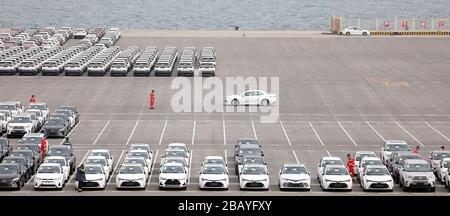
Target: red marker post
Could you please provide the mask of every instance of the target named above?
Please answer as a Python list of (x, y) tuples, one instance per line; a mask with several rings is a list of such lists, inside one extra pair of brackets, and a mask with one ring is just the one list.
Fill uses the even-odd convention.
[(445, 27), (445, 22), (443, 20), (439, 21), (439, 25), (438, 23), (439, 28), (441, 28), (441, 29)]
[(384, 21), (384, 28), (387, 29), (389, 28), (389, 22), (388, 21)]
[(406, 30), (408, 30), (408, 22), (406, 21), (402, 21), (402, 27)]
[(421, 26), (422, 28), (426, 28), (427, 24), (426, 21), (421, 21)]

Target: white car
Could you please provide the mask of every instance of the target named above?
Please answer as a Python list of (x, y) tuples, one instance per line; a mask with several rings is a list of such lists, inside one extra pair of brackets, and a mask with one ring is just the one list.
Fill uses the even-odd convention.
[(346, 167), (342, 165), (327, 165), (324, 170), (319, 182), (323, 190), (327, 190), (331, 189), (338, 190), (342, 190), (351, 191), (352, 189), (352, 183), (353, 185), (352, 179)]
[(403, 140), (386, 140), (384, 145), (381, 150), (380, 155), (380, 157), (384, 164), (386, 165), (390, 159), (392, 153), (395, 152), (406, 152), (410, 151), (410, 148), (408, 144)]
[(186, 170), (189, 172), (189, 165), (184, 158), (180, 157), (165, 157), (167, 158), (163, 158), (160, 164), (160, 167), (164, 166), (164, 164), (169, 163), (179, 163), (184, 165)]
[(106, 179), (109, 180), (109, 178), (111, 171), (113, 168), (108, 164), (107, 159), (103, 156), (91, 156), (87, 157), (84, 163), (85, 165), (90, 164), (98, 164), (102, 166), (104, 170), (107, 175), (106, 174)]
[(75, 29), (74, 33), (73, 36), (74, 34), (74, 39), (82, 39), (89, 33), (84, 29)]
[(445, 183), (446, 179), (445, 179), (449, 170), (450, 164), (450, 158), (443, 158), (440, 162), (439, 166), (436, 169), (436, 175), (439, 180), (443, 183)]
[(207, 156), (201, 164), (200, 166), (210, 165), (214, 164), (215, 165), (221, 165), (225, 167), (228, 172), (228, 165), (225, 160), (222, 156)]
[(146, 188), (147, 176), (142, 165), (138, 164), (122, 164), (116, 178), (116, 189), (129, 188), (137, 188), (144, 189)]
[(445, 158), (450, 158), (450, 151), (432, 151), (429, 156), (430, 164), (432, 167), (433, 171), (436, 171), (437, 167), (439, 167), (441, 160)]
[(361, 158), (368, 157), (377, 157), (376, 153), (371, 151), (358, 151), (356, 152), (355, 152), (353, 157), (355, 161), (355, 167), (358, 167), (360, 162), (363, 159)]
[(367, 165), (383, 165), (382, 160), (377, 157), (366, 157), (362, 159), (358, 167), (355, 166), (355, 169), (358, 180), (362, 176), (364, 169)]
[(238, 106), (239, 105), (260, 105), (267, 106), (272, 104), (276, 102), (277, 100), (276, 95), (274, 94), (269, 94), (261, 90), (250, 90), (238, 95), (231, 95), (226, 97), (225, 104), (228, 105)]
[(141, 157), (145, 159), (148, 167), (152, 167), (153, 160), (152, 159), (151, 155), (145, 150), (132, 150), (127, 153), (127, 157)]
[(199, 65), (199, 72), (200, 76), (215, 76), (216, 66), (216, 64), (208, 63), (203, 63)]
[(27, 113), (32, 113), (36, 116), (39, 123), (38, 123), (41, 127), (44, 124), (46, 119), (42, 111), (37, 109), (28, 109), (24, 112)]
[(344, 166), (344, 164), (342, 160), (338, 157), (331, 157), (325, 156), (327, 157), (322, 157), (318, 164), (317, 169), (317, 178), (320, 182), (323, 174), (324, 168), (329, 165), (340, 165)]
[(3, 113), (0, 113), (0, 134), (4, 133), (5, 131), (6, 133), (8, 123), (7, 118)]
[(240, 174), (244, 166), (250, 164), (254, 164), (267, 165), (267, 164), (264, 159), (264, 157), (260, 156), (244, 156), (240, 161), (237, 166), (236, 173), (236, 175), (239, 175), (239, 172)]
[(249, 165), (244, 165), (241, 172), (239, 176), (240, 176), (239, 180), (240, 190), (249, 189), (260, 189), (269, 190), (270, 185), (269, 180), (269, 173), (266, 166), (265, 165), (255, 164), (247, 164)]
[(179, 149), (168, 149), (163, 153), (162, 158), (173, 157), (180, 157), (184, 158), (187, 164), (189, 164), (189, 155), (185, 150)]
[(183, 164), (177, 163), (167, 163), (160, 169), (159, 178), (159, 189), (168, 188), (180, 188), (186, 190), (188, 181), (188, 173)]
[(360, 180), (361, 187), (362, 187), (364, 191), (369, 190), (384, 190), (391, 191), (392, 193), (394, 186), (394, 182), (392, 177), (390, 174), (389, 170), (383, 165), (369, 165), (364, 168), (364, 170), (361, 175)]
[(202, 189), (223, 189), (228, 190), (229, 183), (228, 172), (225, 166), (216, 164), (209, 164), (202, 166), (201, 171), (199, 171), (199, 188)]
[(46, 146), (46, 151), (48, 151), (48, 148), (50, 144), (48, 139), (44, 136), (46, 135), (42, 133), (27, 133), (29, 134), (25, 134), (19, 142), (19, 143), (28, 144), (35, 144), (39, 145), (39, 148), (41, 148), (42, 143), (45, 138)]
[(399, 182), (400, 188), (401, 186), (405, 192), (412, 188), (425, 189), (429, 190), (430, 192), (434, 192), (436, 188), (436, 179), (431, 168), (430, 164), (426, 161), (422, 159), (409, 159), (404, 161), (404, 165), (400, 171), (399, 176)]
[(35, 190), (43, 188), (56, 188), (61, 189), (64, 187), (65, 183), (65, 176), (62, 168), (59, 164), (55, 163), (43, 163), (39, 168), (35, 176), (34, 181), (34, 188)]
[(444, 179), (445, 183), (445, 186), (448, 190), (450, 193), (450, 176), (449, 172), (447, 172), (444, 178), (445, 180)]
[(58, 156), (50, 156), (45, 158), (44, 163), (52, 163), (59, 164), (61, 167), (63, 171), (64, 175), (65, 182), (67, 182), (69, 178), (70, 172), (70, 165), (65, 158), (66, 157)]
[(151, 156), (152, 159), (153, 157), (153, 151), (150, 146), (149, 144), (137, 143), (133, 144), (131, 144), (129, 148), (129, 152), (131, 150), (146, 150)]
[[(113, 156), (110, 150), (104, 149), (95, 149), (91, 151), (90, 156), (102, 156), (106, 158), (110, 167), (113, 167), (114, 163), (113, 158)], [(111, 174), (113, 170), (111, 168), (110, 172)]]
[(142, 166), (145, 172), (146, 176), (149, 176), (151, 171), (151, 167), (148, 167), (148, 165), (145, 159), (141, 157), (126, 157), (123, 162), (123, 164), (138, 164)]
[(62, 109), (58, 110), (55, 110), (54, 113), (57, 114), (63, 114), (67, 116), (68, 116), (71, 128), (70, 129), (74, 128), (76, 124), (75, 114), (71, 111), (66, 109)]
[(280, 170), (279, 175), (279, 183), (280, 190), (287, 189), (304, 189), (309, 191), (310, 189), (311, 183), (310, 172), (309, 172), (304, 164), (284, 164)]
[(190, 156), (190, 151), (186, 144), (184, 143), (171, 143), (169, 144), (167, 149), (180, 149), (185, 151), (188, 155), (189, 158)]
[(33, 110), (38, 109), (36, 110), (41, 110), (45, 119), (49, 118), (50, 114), (50, 111), (46, 103), (34, 103), (30, 104), (27, 108), (27, 110)]
[(359, 35), (366, 36), (370, 35), (370, 31), (360, 28), (356, 27), (355, 27), (349, 27), (344, 29), (339, 33), (342, 35), (350, 36), (351, 35)]
[[(89, 164), (85, 165), (85, 171), (86, 181), (83, 182), (83, 187), (81, 188), (94, 188), (105, 189), (107, 184), (107, 180), (106, 175), (108, 175), (109, 174), (104, 171), (103, 166), (102, 166), (98, 164)], [(75, 183), (77, 188), (79, 184), (77, 180)]]
[(26, 115), (19, 114), (21, 115), (16, 115), (10, 122), (7, 127), (7, 136), (22, 135), (29, 133), (35, 132), (35, 128), (33, 128), (33, 122), (30, 115), (28, 114), (24, 114)]

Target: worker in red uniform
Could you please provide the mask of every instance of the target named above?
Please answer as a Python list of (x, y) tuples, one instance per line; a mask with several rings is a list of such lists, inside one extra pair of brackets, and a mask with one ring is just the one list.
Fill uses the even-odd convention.
[(150, 109), (154, 109), (155, 98), (155, 94), (153, 89), (150, 94)]
[(33, 94), (29, 100), (29, 104), (36, 103), (36, 99), (35, 95), (34, 96)]
[(348, 161), (347, 163), (347, 167), (352, 178), (353, 177), (355, 176), (355, 161), (353, 157), (349, 154), (347, 154)]
[(420, 147), (418, 146), (416, 146), (413, 151), (413, 153), (418, 154), (419, 154), (420, 150)]
[(43, 158), (44, 158), (46, 154), (47, 146), (46, 138), (45, 137), (42, 139), (41, 146), (41, 154)]

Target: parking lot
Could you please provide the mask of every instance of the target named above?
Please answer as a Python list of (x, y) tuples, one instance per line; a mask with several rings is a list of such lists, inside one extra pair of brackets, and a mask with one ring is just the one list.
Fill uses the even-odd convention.
[[(122, 48), (137, 44), (141, 49), (147, 46), (176, 46), (215, 47), (218, 55), (217, 76), (223, 79), (229, 76), (280, 76), (280, 119), (274, 123), (263, 123), (259, 121), (261, 113), (173, 113), (169, 102), (175, 90), (170, 89), (172, 78), (150, 77), (44, 77), (40, 76), (28, 77), (13, 76), (0, 78), (0, 100), (21, 100), (24, 104), (30, 95), (35, 94), (38, 101), (47, 102), (51, 111), (61, 105), (74, 105), (80, 112), (80, 122), (70, 134), (70, 139), (74, 146), (77, 162), (81, 163), (91, 149), (104, 148), (113, 151), (116, 168), (121, 161), (129, 144), (140, 142), (149, 143), (157, 155), (146, 190), (138, 191), (116, 191), (114, 174), (105, 191), (91, 191), (75, 192), (73, 176), (62, 191), (33, 191), (32, 179), (21, 191), (0, 191), (1, 195), (117, 195), (267, 195), (267, 192), (253, 191), (240, 191), (237, 177), (234, 173), (234, 145), (238, 138), (253, 137), (258, 139), (263, 148), (270, 173), (270, 195), (405, 195), (397, 185), (393, 193), (363, 192), (358, 182), (354, 183), (352, 192), (322, 192), (316, 177), (316, 165), (321, 157), (329, 155), (338, 156), (345, 160), (346, 154), (361, 150), (374, 151), (378, 154), (385, 139), (402, 139), (412, 146), (421, 146), (421, 155), (426, 159), (430, 150), (437, 150), (443, 145), (450, 149), (450, 110), (449, 95), (450, 41), (442, 38), (343, 38), (339, 37), (269, 38), (213, 38), (141, 37), (123, 36), (117, 43)], [(192, 151), (189, 186), (186, 191), (158, 191), (159, 162), (161, 154), (170, 142), (182, 142), (188, 144)], [(199, 191), (198, 186), (198, 173), (201, 161), (209, 155), (226, 156), (230, 171), (230, 189), (226, 191)], [(280, 192), (277, 184), (278, 172), (283, 163), (303, 162), (311, 173), (311, 192)], [(411, 192), (415, 195), (449, 195), (443, 185), (438, 184), (435, 193)], [(156, 92), (156, 110), (149, 110), (148, 94), (153, 88)], [(50, 139), (50, 145), (58, 145), (62, 140)], [(12, 139), (14, 145), (18, 139)]]

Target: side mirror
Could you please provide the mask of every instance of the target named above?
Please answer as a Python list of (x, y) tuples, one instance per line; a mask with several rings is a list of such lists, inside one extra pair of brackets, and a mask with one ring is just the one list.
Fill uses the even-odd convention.
[(267, 175), (270, 175), (270, 172), (268, 170)]
[(235, 156), (239, 156), (238, 152), (237, 154), (236, 152)]
[(264, 165), (267, 165), (267, 162), (264, 162)]
[(201, 171), (197, 172), (200, 174), (201, 174)]
[(382, 147), (382, 151), (385, 151), (385, 149), (386, 148)]
[(261, 156), (264, 156), (264, 153), (262, 153)]

